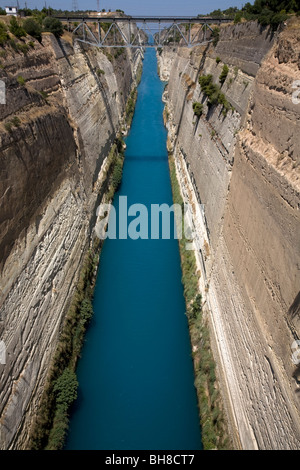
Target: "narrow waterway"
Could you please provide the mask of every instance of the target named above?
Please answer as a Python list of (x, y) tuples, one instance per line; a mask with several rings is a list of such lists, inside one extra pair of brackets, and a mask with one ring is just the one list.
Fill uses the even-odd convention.
[[(94, 298), (94, 317), (88, 330), (77, 373), (79, 384), (78, 396), (72, 415), (66, 449), (115, 450), (201, 450), (201, 438), (190, 343), (183, 292), (178, 241), (174, 239), (168, 240), (118, 240), (107, 239), (103, 247)], [(155, 50), (150, 49), (145, 54), (143, 75), (138, 91), (138, 100), (130, 134), (127, 139), (123, 180), (120, 190), (116, 195), (114, 204), (118, 213), (120, 196), (127, 196), (128, 207), (136, 203), (144, 204), (150, 209), (151, 204), (173, 204), (166, 147), (167, 136), (162, 117), (163, 109), (162, 96), (164, 85), (158, 77)]]

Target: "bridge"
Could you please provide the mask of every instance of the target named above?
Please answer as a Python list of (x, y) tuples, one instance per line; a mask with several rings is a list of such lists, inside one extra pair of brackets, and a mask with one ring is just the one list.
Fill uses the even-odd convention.
[(162, 48), (164, 46), (177, 46), (191, 47), (206, 43), (212, 40), (213, 34), (213, 26), (217, 26), (223, 23), (228, 23), (234, 20), (230, 18), (194, 17), (152, 16), (70, 16), (66, 17), (60, 16), (55, 17), (68, 24), (68, 28), (73, 34), (76, 40), (83, 43), (102, 48), (109, 47), (114, 47), (118, 48), (127, 47), (133, 48), (148, 47)]

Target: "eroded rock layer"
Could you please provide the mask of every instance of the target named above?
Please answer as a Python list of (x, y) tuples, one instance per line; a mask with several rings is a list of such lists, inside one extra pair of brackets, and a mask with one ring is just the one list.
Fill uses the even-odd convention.
[(72, 44), (71, 37), (65, 34), (63, 39), (57, 40), (50, 34), (44, 34), (42, 44), (35, 41), (26, 55), (6, 47), (0, 76), (6, 85), (6, 105), (0, 105), (0, 148), (1, 167), (0, 178), (0, 264), (1, 268), (0, 291), (0, 338), (6, 346), (6, 364), (0, 364), (0, 445), (2, 449), (25, 448), (32, 419), (36, 412), (62, 320), (69, 305), (93, 228), (99, 189), (98, 179), (102, 164), (121, 126), (127, 98), (135, 82), (136, 72), (142, 58), (139, 51), (133, 52), (123, 49), (121, 54), (114, 56), (112, 51), (104, 53), (95, 48), (86, 49)]
[[(162, 78), (168, 81), (165, 95), (169, 134), (168, 147), (176, 157), (178, 174), (185, 199), (202, 205), (195, 218), (201, 247), (197, 254), (201, 271), (201, 285), (206, 310), (210, 318), (213, 348), (218, 365), (219, 377), (235, 446), (247, 449), (298, 449), (300, 444), (300, 425), (299, 380), (296, 365), (292, 360), (293, 342), (299, 338), (300, 232), (300, 174), (299, 133), (300, 105), (292, 99), (293, 85), (300, 72), (300, 30), (298, 21), (292, 21), (279, 33), (274, 33), (253, 23), (223, 27), (216, 48), (212, 44), (195, 48), (191, 51), (184, 49), (165, 49), (159, 56), (159, 67)], [(199, 75), (213, 75), (213, 80), (234, 110), (225, 112), (222, 104), (208, 106), (208, 101), (199, 84)], [(193, 105), (196, 101), (203, 104), (202, 117), (194, 116)], [(223, 85), (218, 81), (225, 63), (230, 69)]]

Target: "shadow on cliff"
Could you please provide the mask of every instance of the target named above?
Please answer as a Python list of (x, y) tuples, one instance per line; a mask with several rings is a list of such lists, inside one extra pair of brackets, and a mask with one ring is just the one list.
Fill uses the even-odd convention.
[(64, 57), (64, 58), (67, 62), (70, 67), (71, 67), (71, 64), (69, 60), (68, 55), (65, 50), (65, 48), (60, 38), (56, 38), (57, 42), (58, 45)]
[(289, 317), (293, 320), (296, 318), (300, 318), (300, 291), (299, 291), (293, 302), (290, 307), (288, 311), (288, 313)]
[(105, 105), (108, 118), (114, 135), (116, 134), (116, 130), (114, 125), (113, 123), (113, 119), (109, 102), (109, 99), (103, 86), (100, 79), (94, 69), (86, 52), (83, 47), (81, 47), (81, 51), (84, 56), (91, 73), (95, 79), (96, 82), (99, 90), (103, 99), (103, 101)]
[[(83, 45), (81, 45), (80, 50), (83, 55), (87, 65), (91, 74), (94, 78), (106, 109), (106, 114), (108, 118), (111, 129), (111, 135), (107, 140), (105, 146), (101, 150), (101, 155), (107, 155), (110, 149), (117, 132), (113, 120), (113, 116), (111, 111), (111, 107), (108, 96), (99, 76), (97, 74), (90, 60), (86, 50), (85, 50)], [(98, 158), (94, 172), (93, 177), (93, 184), (96, 180), (102, 164), (103, 158)]]
[[(288, 311), (288, 320), (292, 322), (293, 326), (293, 330), (295, 329), (297, 332), (297, 327), (296, 323), (299, 322), (300, 318), (300, 291), (299, 291), (290, 307)], [(295, 368), (292, 375), (296, 382), (298, 387), (300, 386), (300, 363), (299, 363)], [(294, 359), (295, 361), (299, 360), (300, 361), (300, 343), (297, 344), (299, 345), (298, 349), (293, 348), (293, 354), (295, 355)], [(300, 394), (300, 388), (298, 388), (294, 391), (297, 395)], [(299, 338), (294, 336), (295, 337), (295, 341), (299, 341)]]
[[(190, 89), (188, 88), (185, 93), (185, 94), (182, 107), (177, 129), (174, 145), (175, 149), (177, 145), (177, 142), (181, 127), (184, 113), (188, 95), (190, 93)], [(198, 81), (199, 75), (200, 73), (203, 69), (205, 63), (206, 57), (206, 53), (210, 45), (209, 42), (206, 46), (204, 51), (198, 68), (196, 77), (196, 81)], [(194, 133), (195, 135), (200, 119), (200, 118), (198, 118), (194, 129)]]

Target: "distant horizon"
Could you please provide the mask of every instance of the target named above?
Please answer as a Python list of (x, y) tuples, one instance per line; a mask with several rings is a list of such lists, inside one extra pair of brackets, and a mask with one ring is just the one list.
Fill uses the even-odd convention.
[[(219, 9), (223, 10), (232, 7), (242, 8), (246, 1), (236, 0), (213, 0), (209, 3), (203, 1), (195, 2), (195, 0), (185, 0), (184, 2), (177, 0), (166, 0), (163, 2), (160, 0), (152, 0), (151, 5), (147, 2), (142, 2), (138, 0), (119, 0), (105, 1), (99, 0), (99, 6), (100, 12), (103, 8), (107, 11), (109, 10), (114, 11), (118, 9), (124, 10), (125, 14), (134, 15), (147, 16), (151, 15), (156, 16), (196, 16), (199, 14), (207, 14), (215, 10)], [(89, 0), (85, 1), (81, 0), (26, 0), (0, 0), (0, 5), (3, 9), (7, 6), (17, 6), (18, 2), (21, 9), (26, 7), (32, 9), (41, 9), (46, 6), (59, 10), (73, 10), (73, 5), (77, 4), (79, 10), (93, 10), (97, 11), (97, 0)]]

